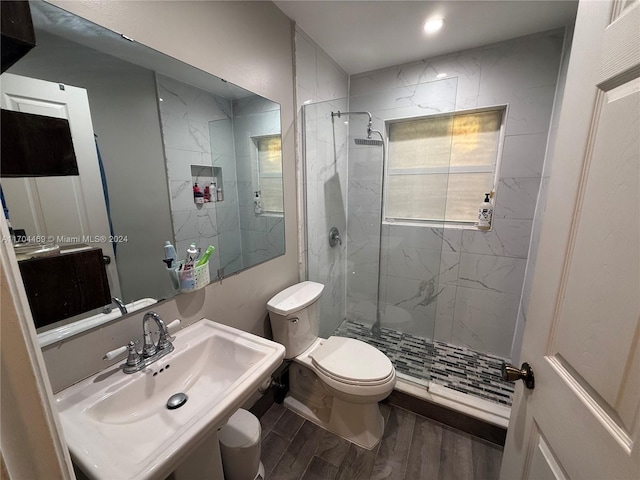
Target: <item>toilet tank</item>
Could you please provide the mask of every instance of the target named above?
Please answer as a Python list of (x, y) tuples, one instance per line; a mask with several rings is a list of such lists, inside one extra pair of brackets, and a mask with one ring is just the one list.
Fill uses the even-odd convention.
[(318, 338), (319, 330), (319, 299), (324, 288), (323, 284), (307, 281), (292, 286), (275, 295), (267, 304), (274, 340), (286, 348), (285, 358), (290, 359), (296, 357), (305, 350)]

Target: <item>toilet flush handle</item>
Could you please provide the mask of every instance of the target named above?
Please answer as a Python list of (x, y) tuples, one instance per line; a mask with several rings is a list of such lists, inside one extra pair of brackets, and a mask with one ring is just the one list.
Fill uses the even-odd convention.
[(299, 322), (299, 318), (295, 317), (294, 318), (290, 318), (289, 321), (294, 324), (297, 324)]

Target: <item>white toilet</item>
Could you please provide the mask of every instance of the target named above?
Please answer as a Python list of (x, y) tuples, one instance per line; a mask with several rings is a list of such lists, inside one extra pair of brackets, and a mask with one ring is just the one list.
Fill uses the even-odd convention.
[(290, 392), (285, 401), (285, 405), (314, 423), (364, 448), (371, 449), (378, 444), (384, 432), (384, 420), (377, 404), (391, 393), (395, 384), (395, 370), (389, 358), (376, 348), (358, 340), (335, 336), (326, 339), (319, 338), (319, 299), (324, 288), (323, 284), (307, 281), (289, 287), (272, 298), (267, 304), (274, 338), (286, 348), (285, 358), (293, 360), (290, 369)]

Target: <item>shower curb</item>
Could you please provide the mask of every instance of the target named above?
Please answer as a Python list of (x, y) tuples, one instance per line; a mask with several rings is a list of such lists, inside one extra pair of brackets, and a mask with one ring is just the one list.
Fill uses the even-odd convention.
[(396, 389), (391, 394), (383, 403), (388, 403), (412, 412), (474, 436), (501, 447), (504, 447), (507, 431), (505, 427), (499, 426), (427, 400), (400, 391)]

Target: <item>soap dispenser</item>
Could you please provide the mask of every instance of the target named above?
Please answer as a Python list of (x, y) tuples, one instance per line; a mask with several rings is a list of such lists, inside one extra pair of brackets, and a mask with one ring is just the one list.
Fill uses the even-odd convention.
[(478, 211), (478, 221), (477, 228), (481, 230), (489, 230), (491, 226), (493, 210), (493, 206), (490, 199), (491, 193), (485, 193), (485, 198), (483, 202), (482, 202)]
[(263, 213), (263, 209), (261, 200), (260, 196), (260, 192), (259, 190), (254, 192), (254, 211), (255, 215), (259, 215)]

